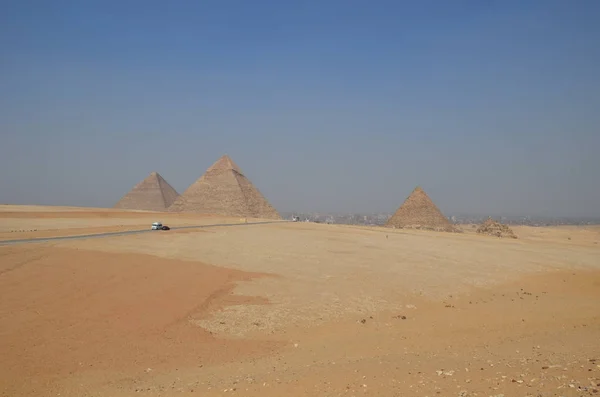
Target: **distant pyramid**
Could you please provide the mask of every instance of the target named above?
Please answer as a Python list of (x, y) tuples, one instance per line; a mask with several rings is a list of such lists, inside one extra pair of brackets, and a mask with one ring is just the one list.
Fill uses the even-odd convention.
[(391, 218), (388, 221), (384, 226), (391, 227), (401, 228), (424, 229), (442, 231), (454, 232), (458, 231), (441, 212), (421, 187), (417, 187), (413, 191)]
[(489, 217), (486, 221), (481, 224), (476, 231), (479, 234), (484, 234), (498, 237), (503, 238), (503, 237), (516, 239), (517, 237), (509, 226), (503, 224)]
[(281, 219), (279, 214), (243, 174), (241, 170), (228, 155), (224, 155), (209, 168), (202, 177), (192, 184), (182, 195), (178, 197), (169, 209), (174, 212), (190, 212), (221, 215), (226, 216), (263, 218), (272, 219)]
[(130, 192), (120, 199), (114, 207), (118, 209), (143, 210), (156, 211), (165, 211), (175, 200), (179, 195), (169, 183), (156, 172), (152, 172), (146, 179), (134, 186)]

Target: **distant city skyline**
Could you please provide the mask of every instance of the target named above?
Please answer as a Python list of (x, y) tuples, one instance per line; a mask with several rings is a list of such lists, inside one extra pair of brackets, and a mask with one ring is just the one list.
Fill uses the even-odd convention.
[[(600, 225), (600, 217), (560, 217), (520, 216), (504, 216), (495, 214), (477, 215), (462, 215), (451, 215), (447, 217), (451, 222), (458, 225), (463, 224), (480, 224), (489, 218), (491, 218), (505, 224), (535, 226), (583, 225)], [(300, 221), (321, 222), (356, 225), (373, 225), (380, 226), (385, 225), (393, 213), (365, 214), (352, 214), (320, 213), (301, 212), (281, 212), (282, 218), (291, 220), (295, 217), (299, 217)]]
[(547, 0), (491, 2), (347, 2), (342, 0), (293, 2), (256, 1), (231, 3), (210, 1), (168, 4), (156, 1), (50, 2), (29, 0), (4, 2), (0, 21), (0, 203), (110, 207), (154, 170), (160, 173), (180, 194), (223, 154), (229, 154), (277, 211), (394, 212), (417, 185), (421, 185), (444, 214), (487, 214), (588, 217), (600, 217), (600, 75), (600, 2)]

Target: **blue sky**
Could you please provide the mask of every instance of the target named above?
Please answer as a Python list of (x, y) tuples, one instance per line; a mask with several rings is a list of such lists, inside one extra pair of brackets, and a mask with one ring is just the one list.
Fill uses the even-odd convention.
[(162, 174), (180, 193), (226, 152), (278, 210), (394, 211), (417, 184), (422, 186), (445, 213), (580, 216), (600, 216), (600, 2), (594, 1), (279, 1), (21, 1), (3, 1), (0, 25), (0, 203), (110, 206), (153, 170)]

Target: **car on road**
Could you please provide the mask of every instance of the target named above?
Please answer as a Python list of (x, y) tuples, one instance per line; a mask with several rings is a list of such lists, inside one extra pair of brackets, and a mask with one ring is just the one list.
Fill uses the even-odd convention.
[(160, 222), (154, 222), (152, 225), (151, 229), (154, 230), (170, 230), (170, 227), (166, 225), (164, 225)]

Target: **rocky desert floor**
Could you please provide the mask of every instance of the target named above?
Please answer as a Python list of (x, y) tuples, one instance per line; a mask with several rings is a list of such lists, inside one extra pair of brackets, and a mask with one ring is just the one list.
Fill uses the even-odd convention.
[(478, 235), (467, 224), (462, 234), (305, 223), (244, 224), (240, 219), (94, 209), (0, 206), (0, 240), (61, 236), (145, 228), (156, 219), (173, 226), (233, 223), (232, 227), (211, 227), (77, 240), (61, 240), (0, 246), (0, 395), (5, 396), (443, 396), (600, 396), (600, 227), (513, 228), (520, 239), (510, 240)]

